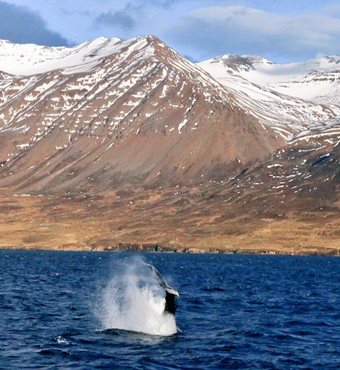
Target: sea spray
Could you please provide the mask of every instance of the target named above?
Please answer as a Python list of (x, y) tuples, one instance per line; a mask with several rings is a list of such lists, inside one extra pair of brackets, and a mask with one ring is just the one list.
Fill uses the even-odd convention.
[(152, 335), (167, 336), (174, 335), (177, 331), (176, 321), (174, 316), (164, 312), (165, 302), (165, 292), (160, 286), (156, 277), (141, 258), (136, 257), (121, 261), (120, 266), (115, 266), (114, 276), (110, 280), (101, 293), (96, 312), (96, 314), (101, 323), (103, 329), (117, 329), (144, 333)]

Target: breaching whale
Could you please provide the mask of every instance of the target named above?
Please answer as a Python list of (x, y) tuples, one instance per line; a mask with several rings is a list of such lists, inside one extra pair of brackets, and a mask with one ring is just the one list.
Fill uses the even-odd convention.
[(160, 286), (164, 289), (165, 293), (165, 304), (164, 313), (169, 314), (175, 315), (177, 307), (176, 299), (179, 297), (179, 292), (174, 289), (168, 285), (159, 272), (154, 266), (150, 264), (146, 264), (146, 265), (151, 271), (154, 276), (157, 280)]

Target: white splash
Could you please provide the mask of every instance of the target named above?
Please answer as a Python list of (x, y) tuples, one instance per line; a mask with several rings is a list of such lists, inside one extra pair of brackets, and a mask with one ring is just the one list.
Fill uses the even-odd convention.
[(152, 335), (165, 336), (174, 335), (177, 331), (176, 321), (174, 316), (164, 312), (165, 302), (164, 291), (160, 286), (156, 278), (151, 271), (141, 259), (134, 258), (124, 262), (116, 269), (115, 274), (104, 289), (96, 313), (102, 325), (102, 329), (117, 329), (143, 333)]

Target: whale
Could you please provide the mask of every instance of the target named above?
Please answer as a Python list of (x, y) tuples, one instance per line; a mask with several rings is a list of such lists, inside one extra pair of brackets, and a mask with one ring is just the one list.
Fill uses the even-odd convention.
[(179, 299), (179, 292), (173, 288), (168, 285), (168, 284), (163, 278), (160, 273), (154, 266), (150, 264), (146, 264), (146, 265), (150, 270), (152, 274), (156, 279), (161, 288), (164, 289), (165, 295), (165, 301), (164, 314), (169, 314), (175, 316), (176, 311), (177, 307), (177, 303), (176, 301), (178, 297)]

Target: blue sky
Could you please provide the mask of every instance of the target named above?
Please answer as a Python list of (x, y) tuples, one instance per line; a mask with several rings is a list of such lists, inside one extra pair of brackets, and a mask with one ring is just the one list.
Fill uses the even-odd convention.
[(184, 55), (194, 60), (202, 60), (226, 53), (260, 55), (277, 62), (285, 62), (310, 59), (321, 55), (340, 54), (340, 0), (242, 0), (238, 1), (224, 0), (0, 0), (0, 38), (22, 43), (29, 42), (50, 45), (74, 45), (101, 36), (126, 38), (139, 35), (154, 34)]

